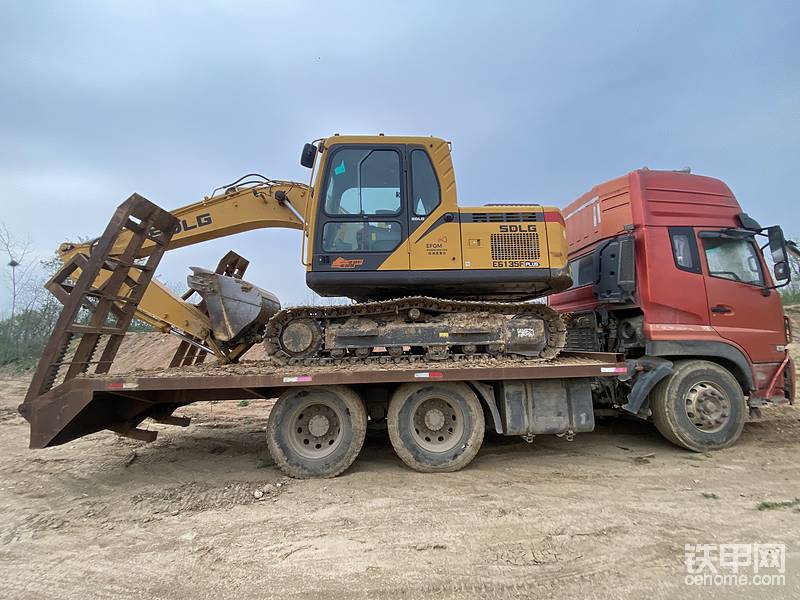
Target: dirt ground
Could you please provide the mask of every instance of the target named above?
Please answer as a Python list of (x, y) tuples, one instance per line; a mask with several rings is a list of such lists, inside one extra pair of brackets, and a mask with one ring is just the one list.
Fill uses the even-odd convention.
[[(332, 480), (293, 481), (282, 476), (268, 456), (263, 430), (271, 402), (196, 404), (181, 411), (194, 419), (188, 428), (149, 425), (161, 432), (156, 442), (147, 445), (103, 432), (50, 450), (27, 450), (28, 425), (15, 411), (27, 388), (27, 377), (7, 374), (0, 381), (0, 598), (52, 598), (336, 598), (643, 598), (800, 598), (800, 505), (758, 510), (762, 501), (789, 502), (800, 496), (800, 406), (765, 410), (762, 420), (748, 423), (740, 442), (731, 449), (708, 455), (692, 454), (667, 444), (648, 424), (616, 420), (602, 421), (594, 433), (577, 436), (574, 441), (541, 435), (532, 446), (519, 439), (488, 438), (472, 465), (459, 473), (426, 475), (411, 471), (393, 454), (385, 432), (371, 432), (359, 459), (344, 475)], [(786, 543), (786, 584), (772, 587), (694, 586), (685, 584), (684, 544)], [(128, 348), (144, 362), (155, 360), (144, 338), (137, 338)]]

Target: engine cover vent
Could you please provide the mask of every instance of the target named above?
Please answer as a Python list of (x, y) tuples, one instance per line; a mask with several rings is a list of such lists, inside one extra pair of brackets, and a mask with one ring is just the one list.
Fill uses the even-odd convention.
[(472, 213), (472, 222), (539, 222), (543, 220), (541, 212), (512, 212), (510, 213)]
[(539, 260), (540, 256), (539, 236), (537, 232), (520, 232), (518, 233), (497, 233), (491, 234), (491, 254), (493, 260), (510, 260), (533, 261)]

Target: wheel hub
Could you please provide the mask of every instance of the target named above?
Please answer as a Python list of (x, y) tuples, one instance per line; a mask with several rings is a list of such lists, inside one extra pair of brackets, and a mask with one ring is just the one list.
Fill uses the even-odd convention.
[(330, 430), (330, 422), (328, 418), (321, 414), (316, 414), (309, 420), (308, 427), (310, 433), (316, 437), (322, 437)]
[(726, 424), (730, 417), (730, 403), (727, 397), (717, 386), (710, 382), (699, 382), (691, 387), (685, 397), (686, 413), (690, 420), (699, 430), (710, 433), (718, 431)]
[(431, 452), (445, 452), (453, 449), (460, 442), (464, 429), (464, 420), (460, 410), (443, 398), (428, 398), (418, 403), (411, 412), (412, 428), (412, 435), (420, 446)]
[(441, 430), (444, 424), (445, 420), (443, 412), (437, 408), (433, 408), (425, 413), (424, 421), (427, 428), (433, 431), (437, 431)]
[(298, 406), (293, 412), (291, 418), (287, 419), (284, 432), (285, 437), (294, 450), (306, 458), (323, 458), (335, 450), (341, 438), (341, 427), (342, 419), (334, 406), (322, 401), (311, 401)]

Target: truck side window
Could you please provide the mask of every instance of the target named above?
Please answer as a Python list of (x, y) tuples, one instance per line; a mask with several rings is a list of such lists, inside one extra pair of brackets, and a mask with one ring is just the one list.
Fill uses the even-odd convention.
[(675, 265), (678, 269), (698, 274), (702, 273), (694, 230), (690, 227), (669, 227), (669, 233)]
[(401, 199), (401, 171), (400, 156), (398, 152), (390, 149), (350, 148), (342, 148), (333, 153), (326, 182), (324, 211), (329, 215), (394, 215), (400, 213)]
[(716, 277), (749, 284), (763, 286), (764, 278), (756, 248), (751, 241), (742, 239), (708, 238), (702, 240), (708, 266), (709, 275)]
[(415, 215), (425, 216), (431, 213), (440, 203), (440, 192), (437, 177), (427, 153), (423, 150), (412, 150), (411, 155), (412, 185), (412, 204)]

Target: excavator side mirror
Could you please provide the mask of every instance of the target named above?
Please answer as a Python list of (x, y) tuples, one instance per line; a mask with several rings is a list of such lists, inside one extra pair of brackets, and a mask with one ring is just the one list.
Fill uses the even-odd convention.
[(301, 155), (300, 164), (307, 168), (313, 168), (315, 159), (317, 152), (316, 146), (310, 143), (306, 143), (303, 148)]

